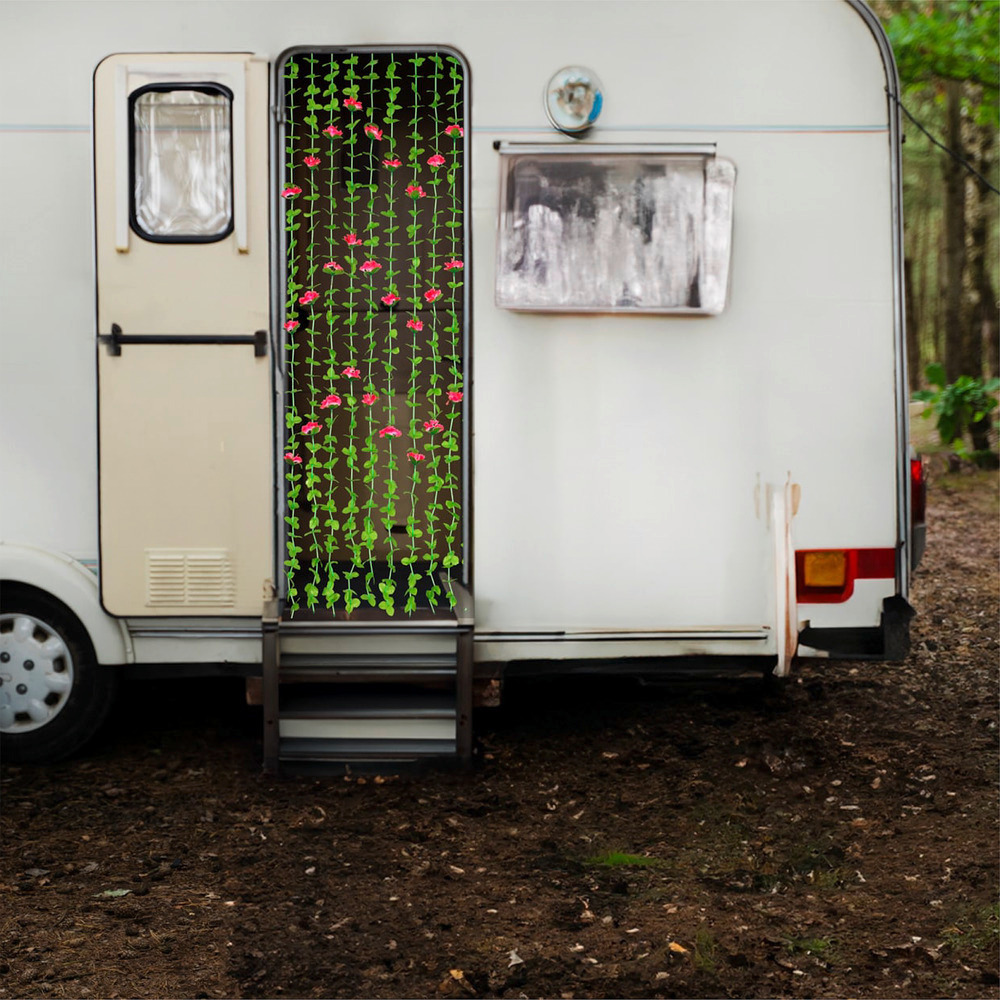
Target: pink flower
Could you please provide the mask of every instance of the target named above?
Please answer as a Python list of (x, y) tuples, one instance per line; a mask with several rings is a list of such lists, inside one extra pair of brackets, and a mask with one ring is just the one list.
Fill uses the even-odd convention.
[(448, 126), (444, 129), (444, 133), (449, 136), (457, 136), (461, 137), (464, 136), (464, 129), (461, 125), (453, 124)]
[(382, 130), (373, 124), (368, 123), (364, 127), (364, 132), (371, 138), (375, 140), (380, 140), (383, 138), (383, 134)]
[(359, 270), (364, 273), (371, 273), (376, 271), (381, 268), (382, 264), (370, 259), (365, 261), (360, 265)]
[(435, 418), (424, 422), (424, 429), (430, 431), (444, 430), (444, 426)]
[(426, 194), (420, 185), (408, 185), (405, 192), (413, 199), (422, 198), (426, 196)]
[(284, 455), (285, 460), (297, 464), (302, 464), (302, 458), (292, 452), (289, 452)]
[(376, 393), (365, 393), (362, 397), (362, 402), (366, 405), (370, 406), (374, 404), (378, 397)]
[(287, 199), (295, 196), (301, 193), (302, 189), (299, 187), (294, 185), (285, 188), (281, 193), (281, 196)]
[(315, 291), (311, 290), (304, 293), (298, 300), (299, 304), (303, 305), (307, 305), (319, 298), (319, 293)]
[(379, 437), (383, 438), (387, 436), (398, 437), (402, 436), (402, 432), (397, 428), (392, 425), (389, 425), (379, 431)]
[(447, 393), (448, 400), (452, 402), (458, 402), (462, 401), (464, 395), (462, 391), (457, 391), (449, 390)]
[(419, 332), (423, 329), (423, 324), (421, 320), (415, 319), (407, 320), (406, 327)]
[(344, 107), (354, 110), (360, 110), (364, 107), (355, 97), (349, 97), (343, 100)]
[(332, 124), (322, 131), (331, 138), (343, 136), (343, 132)]
[(306, 434), (311, 434), (322, 427), (321, 423), (313, 421), (309, 421), (301, 426), (301, 433)]
[(409, 451), (405, 454), (410, 458), (415, 461), (422, 461), (426, 458), (424, 454), (413, 451)]
[(332, 260), (323, 264), (323, 270), (330, 272), (337, 272), (345, 270), (340, 264)]
[(353, 232), (345, 235), (344, 239), (345, 243), (352, 246), (361, 245), (363, 241)]
[(390, 169), (395, 169), (402, 166), (402, 161), (395, 157), (390, 159), (385, 159), (382, 161), (384, 166)]
[(387, 306), (391, 306), (398, 302), (400, 297), (396, 294), (391, 292), (381, 297), (381, 303)]
[(299, 322), (295, 320), (287, 320), (284, 325), (284, 330), (287, 332), (292, 332), (299, 326)]
[(354, 367), (346, 367), (341, 374), (349, 378), (359, 378), (361, 374), (360, 370)]
[(439, 154), (433, 154), (427, 161), (428, 165), (435, 168), (445, 165), (445, 158)]
[(443, 294), (440, 289), (434, 288), (430, 288), (425, 292), (423, 296), (428, 303), (433, 302), (440, 298)]
[(465, 264), (461, 260), (453, 259), (444, 263), (444, 270), (463, 269)]
[(308, 155), (303, 158), (303, 163), (308, 167), (313, 168), (320, 164), (320, 158), (316, 156), (312, 155)]
[(335, 406), (340, 406), (342, 402), (341, 397), (335, 394), (329, 394), (320, 404), (320, 408), (323, 409)]

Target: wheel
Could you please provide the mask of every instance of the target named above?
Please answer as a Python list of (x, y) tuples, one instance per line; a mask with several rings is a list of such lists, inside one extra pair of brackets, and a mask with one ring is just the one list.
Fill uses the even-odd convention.
[(118, 684), (114, 668), (98, 666), (87, 632), (67, 607), (42, 592), (5, 585), (0, 610), (0, 757), (10, 763), (39, 763), (56, 761), (75, 753), (97, 732), (110, 710)]

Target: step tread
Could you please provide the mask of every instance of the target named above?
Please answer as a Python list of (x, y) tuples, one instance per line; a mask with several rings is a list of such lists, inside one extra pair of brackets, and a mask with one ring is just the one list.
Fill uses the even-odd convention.
[(399, 693), (378, 693), (349, 691), (328, 694), (304, 696), (284, 695), (279, 711), (279, 718), (377, 718), (381, 719), (444, 718), (453, 718), (457, 712), (454, 694), (447, 692), (426, 691)]
[(310, 667), (302, 668), (295, 667), (279, 672), (279, 683), (288, 685), (303, 684), (369, 684), (373, 683), (394, 684), (418, 684), (432, 681), (441, 682), (455, 681), (456, 673), (455, 669), (439, 668), (386, 668), (381, 670), (357, 669), (338, 667)]
[(381, 762), (409, 761), (434, 757), (454, 756), (457, 751), (456, 740), (428, 740), (384, 739), (374, 740), (295, 738), (284, 737), (279, 742), (279, 760), (345, 761), (360, 762), (366, 761)]

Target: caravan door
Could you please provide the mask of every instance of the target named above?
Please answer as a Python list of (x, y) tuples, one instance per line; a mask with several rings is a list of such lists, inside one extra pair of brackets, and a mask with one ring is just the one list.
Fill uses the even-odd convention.
[(103, 606), (112, 614), (130, 616), (259, 615), (265, 583), (273, 577), (273, 450), (269, 316), (268, 199), (268, 65), (249, 54), (114, 55), (102, 61), (95, 74), (94, 114), (99, 412), (100, 581)]

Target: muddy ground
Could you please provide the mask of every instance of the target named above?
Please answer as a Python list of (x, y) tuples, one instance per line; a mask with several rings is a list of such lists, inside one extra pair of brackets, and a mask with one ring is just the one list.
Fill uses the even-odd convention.
[(241, 704), (242, 684), (154, 683), (131, 689), (103, 741), (80, 758), (53, 768), (6, 767), (2, 774), (2, 867), (0, 871), (0, 997), (994, 997), (998, 995), (998, 687), (998, 517), (996, 476), (965, 473), (932, 481), (929, 548), (915, 586), (914, 650), (902, 667), (833, 661), (805, 667), (781, 697), (741, 684), (510, 684), (504, 709), (479, 712), (480, 764), (472, 776), (436, 773), (403, 779), (271, 780), (259, 772), (259, 714)]

